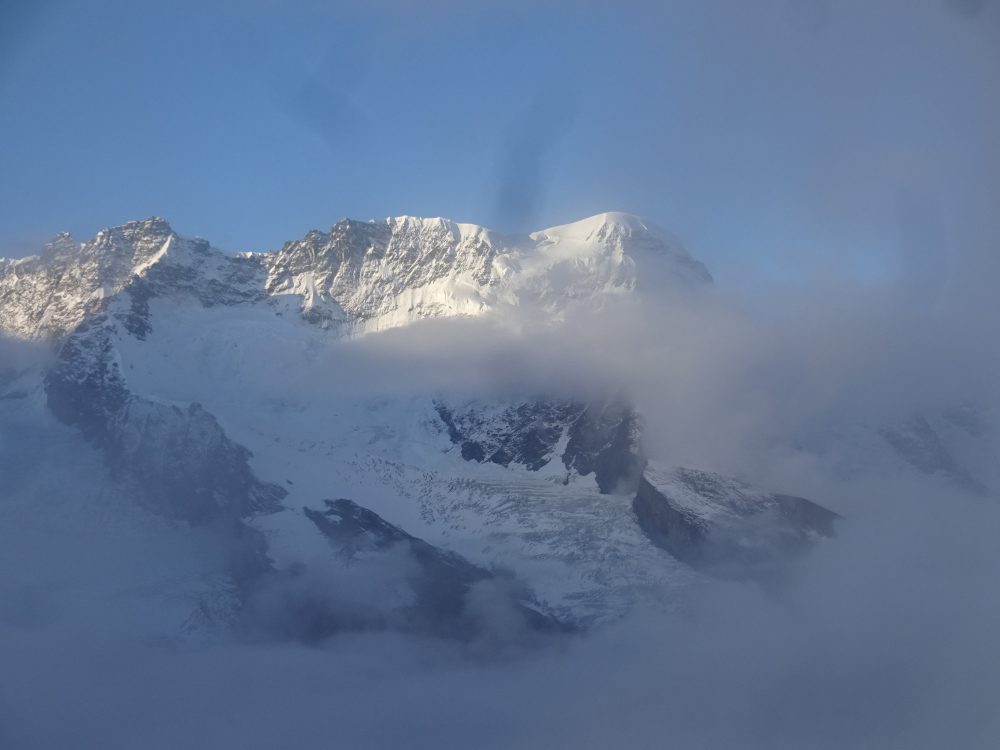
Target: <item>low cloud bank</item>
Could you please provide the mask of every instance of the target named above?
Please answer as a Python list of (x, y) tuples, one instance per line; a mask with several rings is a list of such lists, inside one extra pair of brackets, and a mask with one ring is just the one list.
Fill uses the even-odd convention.
[(316, 647), (227, 641), (194, 647), (141, 643), (112, 629), (102, 635), (4, 625), (0, 653), (5, 666), (0, 697), (0, 739), (5, 747), (169, 748), (183, 746), (226, 748), (553, 747), (874, 748), (990, 748), (1000, 736), (994, 700), (1000, 689), (1000, 654), (995, 647), (1000, 608), (992, 592), (1000, 570), (991, 537), (1000, 519), (995, 506), (959, 496), (947, 497), (908, 497), (905, 514), (864, 526), (847, 524), (839, 540), (816, 551), (778, 598), (746, 585), (712, 583), (673, 615), (637, 612), (625, 621), (589, 634), (501, 652), (473, 651), (453, 643), (383, 633), (342, 636)]

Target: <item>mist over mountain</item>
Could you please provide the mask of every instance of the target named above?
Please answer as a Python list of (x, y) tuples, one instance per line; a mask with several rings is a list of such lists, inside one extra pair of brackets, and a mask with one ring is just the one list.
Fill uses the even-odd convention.
[(367, 749), (995, 750), (1000, 744), (1000, 553), (1000, 303), (1000, 2), (993, 0), (622, 0), (613, 4), (558, 0), (338, 0), (35, 0), (0, 4), (0, 750)]
[[(4, 693), (4, 737), (14, 746), (58, 746), (80, 732), (102, 747), (142, 743), (324, 747), (333, 733), (349, 746), (595, 746), (653, 746), (667, 721), (681, 743), (760, 747), (937, 746), (949, 737), (979, 748), (995, 733), (996, 602), (986, 594), (995, 565), (988, 530), (998, 520), (996, 358), (947, 319), (896, 315), (896, 303), (855, 287), (817, 288), (809, 316), (787, 317), (801, 292), (760, 302), (723, 292), (674, 236), (632, 215), (610, 213), (520, 236), (440, 219), (344, 220), (271, 252), (226, 254), (156, 218), (111, 228), (82, 243), (62, 234), (32, 256), (0, 264), (2, 327), (3, 659), (23, 689)], [(42, 697), (74, 706), (65, 722), (46, 724)], [(488, 730), (499, 702), (517, 718), (502, 732)], [(94, 669), (108, 676), (92, 694)], [(129, 718), (110, 721), (111, 705)]]

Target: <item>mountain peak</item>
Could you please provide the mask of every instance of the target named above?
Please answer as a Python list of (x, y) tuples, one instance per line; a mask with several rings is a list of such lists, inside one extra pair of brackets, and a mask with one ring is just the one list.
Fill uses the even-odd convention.
[(80, 243), (75, 240), (69, 232), (61, 232), (54, 237), (42, 248), (41, 257), (44, 261), (48, 261), (58, 256), (73, 253), (79, 251)]
[(648, 281), (655, 276), (660, 279), (651, 286), (656, 286), (667, 277), (677, 277), (698, 285), (712, 282), (712, 278), (705, 266), (691, 256), (676, 236), (633, 214), (612, 211), (600, 213), (578, 221), (541, 230), (529, 236), (541, 246), (560, 257), (586, 257), (598, 253), (610, 253), (615, 256), (627, 256), (634, 261), (646, 264), (642, 274)]
[(614, 211), (609, 211), (596, 214), (592, 216), (573, 222), (544, 229), (534, 234), (563, 237), (582, 240), (597, 239), (616, 234), (623, 236), (630, 236), (647, 233), (652, 234), (665, 234), (661, 231), (653, 229), (649, 223), (636, 215)]
[(142, 236), (148, 237), (152, 236), (157, 237), (163, 237), (176, 234), (166, 219), (158, 216), (153, 216), (148, 218), (140, 220), (134, 220), (117, 227), (105, 231), (113, 232), (117, 231), (131, 238)]

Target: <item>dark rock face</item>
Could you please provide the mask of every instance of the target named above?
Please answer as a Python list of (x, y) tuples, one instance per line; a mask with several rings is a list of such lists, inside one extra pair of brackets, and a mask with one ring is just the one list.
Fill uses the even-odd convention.
[(645, 464), (639, 443), (641, 431), (641, 421), (635, 411), (620, 401), (614, 400), (605, 404), (587, 407), (572, 424), (569, 430), (569, 439), (563, 457), (564, 464), (582, 475), (593, 473), (602, 493), (634, 491)]
[(449, 436), (453, 443), (461, 446), (462, 458), (481, 462), (488, 461), (505, 467), (513, 463), (522, 464), (534, 472), (548, 464), (565, 427), (572, 422), (582, 408), (572, 403), (556, 403), (541, 401), (527, 401), (518, 403), (496, 412), (476, 409), (452, 410), (440, 401), (435, 403), (436, 411), (448, 430)]
[(196, 403), (183, 408), (149, 401), (130, 393), (113, 352), (112, 326), (104, 315), (87, 321), (65, 341), (55, 366), (47, 373), (45, 385), (49, 408), (58, 419), (81, 430), (89, 440), (100, 447), (114, 476), (131, 488), (148, 508), (169, 518), (200, 524), (225, 519), (240, 519), (253, 513), (276, 509), (281, 498), (288, 494), (281, 487), (259, 481), (249, 467), (250, 452), (227, 437), (215, 418)]
[(121, 319), (123, 324), (128, 332), (140, 340), (145, 340), (147, 335), (153, 330), (150, 321), (149, 299), (156, 295), (151, 285), (144, 279), (138, 277), (125, 290), (129, 300), (129, 306), (127, 314), (123, 315)]
[(728, 578), (768, 578), (790, 559), (804, 552), (816, 541), (833, 535), (837, 514), (807, 499), (788, 495), (764, 493), (732, 479), (717, 474), (689, 469), (677, 469), (667, 474), (656, 474), (652, 481), (643, 475), (632, 507), (641, 527), (653, 542), (684, 562), (718, 576)]
[(214, 417), (197, 403), (183, 408), (155, 403), (132, 396), (115, 419), (106, 446), (106, 455), (113, 472), (141, 491), (150, 507), (168, 517), (200, 523), (218, 518), (242, 518), (255, 513), (275, 510), (287, 492), (278, 485), (260, 482), (249, 468), (250, 451), (228, 438)]
[(567, 438), (561, 458), (565, 468), (585, 476), (593, 473), (601, 491), (605, 493), (634, 491), (645, 462), (640, 445), (641, 421), (633, 409), (619, 400), (585, 405), (576, 402), (522, 401), (499, 409), (481, 403), (454, 410), (440, 401), (435, 403), (435, 408), (453, 443), (461, 448), (462, 458), (481, 462), (488, 461), (505, 467), (516, 462), (535, 472), (547, 465), (555, 456), (557, 446), (563, 437)]
[(80, 429), (89, 440), (101, 444), (106, 441), (114, 418), (124, 407), (131, 396), (115, 356), (111, 328), (106, 317), (101, 315), (85, 321), (64, 341), (55, 364), (46, 375), (45, 386), (49, 408), (60, 421)]
[[(349, 560), (385, 553), (402, 554), (412, 565), (400, 566), (400, 574), (414, 594), (414, 603), (393, 613), (405, 628), (469, 638), (476, 634), (478, 625), (468, 610), (469, 593), (474, 585), (485, 583), (502, 583), (492, 590), (492, 595), (504, 599), (503, 606), (517, 615), (527, 629), (545, 631), (562, 628), (559, 623), (533, 609), (524, 602), (525, 592), (519, 592), (510, 581), (502, 581), (496, 573), (474, 565), (461, 556), (433, 546), (389, 523), (375, 513), (347, 499), (325, 500), (323, 510), (305, 509), (306, 515), (327, 538), (338, 555)], [(328, 634), (348, 626), (331, 613), (318, 631)], [(323, 616), (315, 613), (308, 620), (315, 624), (323, 621)]]
[(701, 556), (700, 549), (710, 527), (693, 514), (684, 511), (674, 506), (667, 497), (654, 487), (646, 478), (642, 476), (633, 505), (633, 509), (641, 527), (647, 536), (656, 544), (669, 552), (678, 559), (692, 564), (697, 562)]

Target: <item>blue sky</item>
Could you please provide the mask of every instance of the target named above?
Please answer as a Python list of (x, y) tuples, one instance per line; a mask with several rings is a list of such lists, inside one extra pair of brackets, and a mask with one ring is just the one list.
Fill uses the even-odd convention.
[(401, 214), (440, 215), (512, 231), (540, 228), (610, 209), (633, 212), (674, 230), (719, 276), (784, 274), (833, 266), (845, 273), (879, 276), (931, 270), (966, 227), (980, 223), (996, 195), (1000, 26), (991, 0), (753, 0), (597, 3), (511, 2), (280, 2), (269, 0), (152, 3), (99, 0), (4, 3), (0, 24), (0, 255), (26, 255), (60, 229), (85, 238), (102, 227), (153, 214), (166, 216), (180, 233), (205, 236), (224, 249), (267, 249), (345, 216), (363, 219)]

